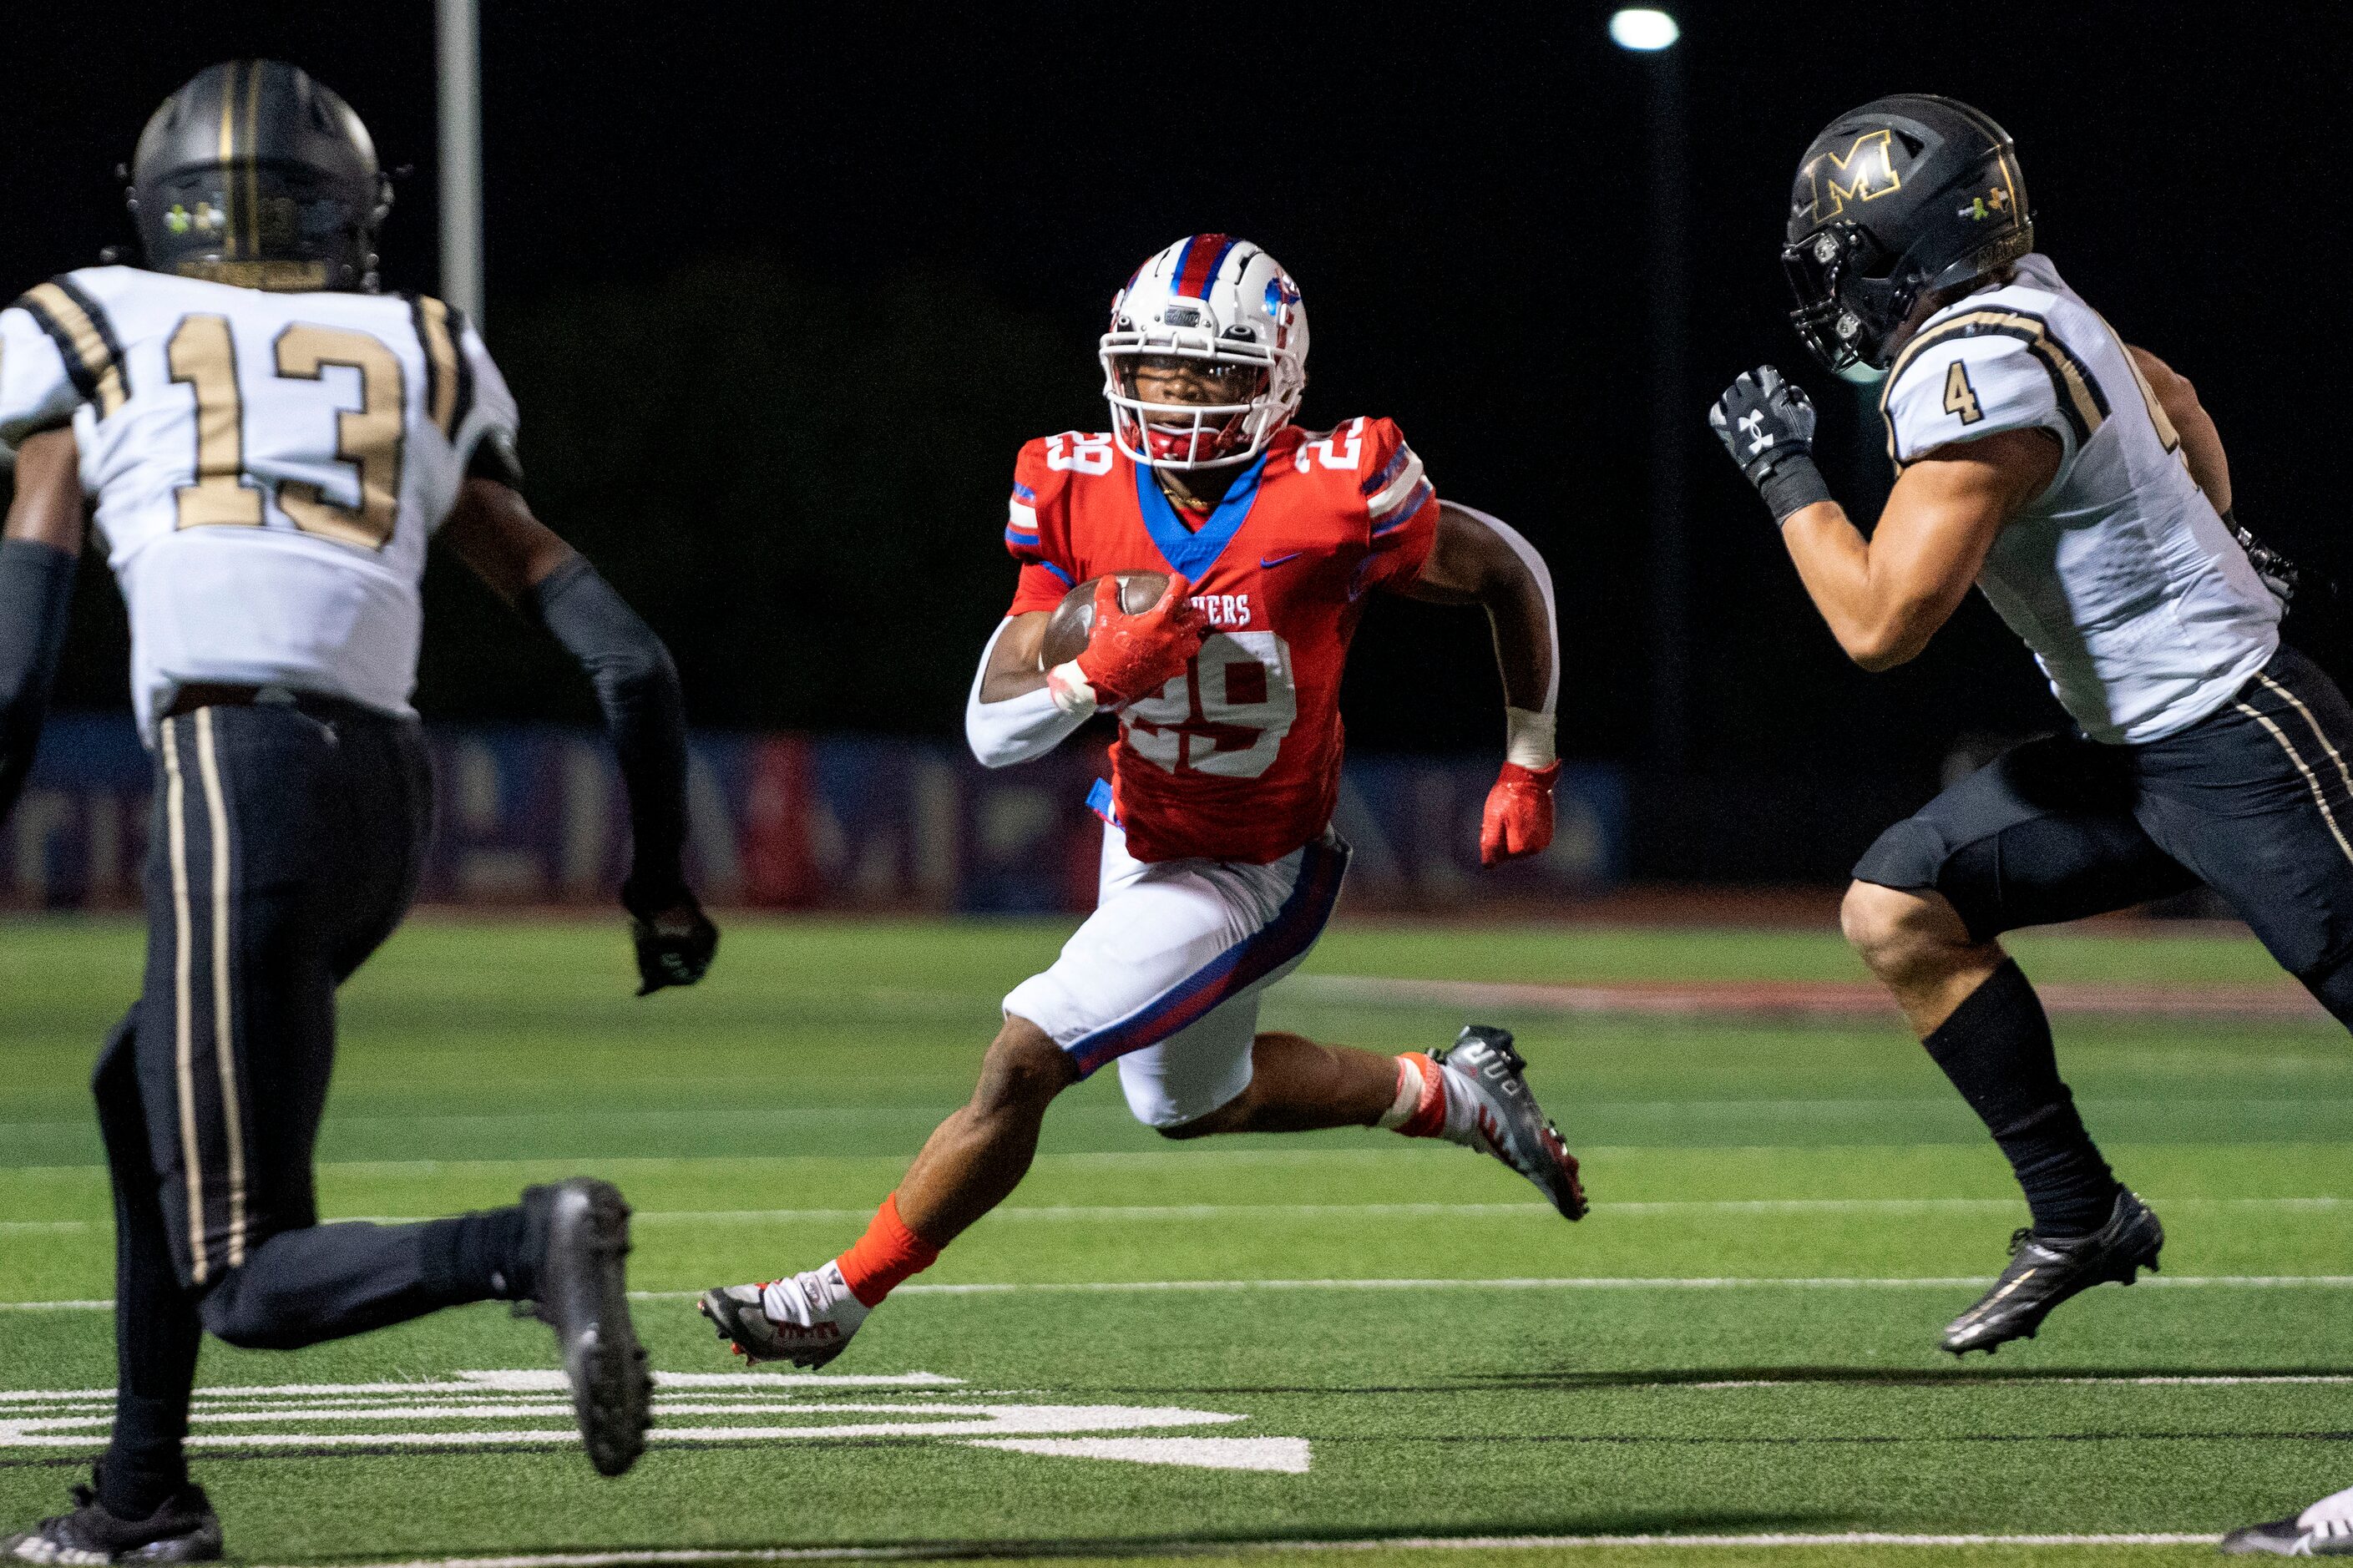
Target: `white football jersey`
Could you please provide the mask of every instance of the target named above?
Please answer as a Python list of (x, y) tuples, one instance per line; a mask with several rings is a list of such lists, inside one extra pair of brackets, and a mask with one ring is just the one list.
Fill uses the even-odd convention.
[(1899, 468), (1936, 448), (2014, 428), (2045, 428), (2059, 440), (2063, 457), (2050, 486), (1998, 536), (1978, 581), (1988, 600), (2032, 651), (2059, 700), (2087, 736), (2106, 742), (2146, 742), (2179, 731), (2215, 711), (2274, 656), (2282, 609), (2189, 473), (2178, 436), (2115, 331), (2037, 255), (2027, 256), (2010, 285), (1969, 295), (1929, 318), (1894, 363), (1882, 399), (1891, 455)]
[(121, 267), (85, 268), (35, 288), (0, 314), (0, 443), (70, 422), (79, 440), (81, 476), (130, 614), (132, 698), (143, 735), (185, 683), (276, 686), (334, 696), (397, 715), (409, 713), (421, 633), (420, 585), (429, 538), (448, 515), (477, 445), (491, 435), (512, 442), (518, 419), (512, 398), (478, 334), (459, 314), (431, 299), (342, 292), (277, 293)]

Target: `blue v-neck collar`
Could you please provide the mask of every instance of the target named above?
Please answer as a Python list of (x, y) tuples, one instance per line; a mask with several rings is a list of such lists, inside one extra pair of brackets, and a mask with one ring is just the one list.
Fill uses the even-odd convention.
[(1269, 454), (1263, 453), (1243, 470), (1198, 530), (1187, 529), (1149, 468), (1140, 464), (1133, 464), (1142, 519), (1157, 549), (1172, 570), (1198, 585), (1236, 533), (1250, 510)]

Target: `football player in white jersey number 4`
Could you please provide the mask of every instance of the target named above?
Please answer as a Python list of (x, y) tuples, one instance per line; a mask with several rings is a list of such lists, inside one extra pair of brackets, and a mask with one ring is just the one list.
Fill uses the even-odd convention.
[(417, 1225), (318, 1224), (311, 1162), (333, 1050), (334, 989), (400, 921), (414, 890), (431, 817), (428, 767), (412, 710), (426, 547), (434, 535), (575, 655), (594, 678), (631, 797), (635, 863), (625, 887), (646, 991), (699, 980), (717, 941), (681, 874), (685, 757), (679, 682), (662, 644), (581, 558), (536, 521), (517, 490), (514, 404), (477, 332), (440, 301), (375, 293), (375, 237), (389, 198), (364, 127), (340, 98), (288, 64), (241, 60), (207, 68), (164, 103), (139, 140), (131, 195), (146, 265), (81, 269), (34, 289), (0, 315), (0, 438), (16, 450), (16, 494), (0, 546), (0, 813), (30, 765), (90, 502), (130, 613), (133, 701), (157, 777), (145, 879), (150, 932), (144, 994), (105, 1044), (94, 1082), (116, 1202), (118, 1399), (110, 1447), (75, 1509), (0, 1542), (0, 1558), (58, 1563), (195, 1562), (221, 1554), (220, 1527), (182, 1454), (201, 1333), (253, 1348), (297, 1348), (485, 1298), (529, 1302), (555, 1330), (590, 1458), (617, 1475), (642, 1451), (650, 1383), (628, 1321), (624, 1279), (628, 1209), (609, 1184), (583, 1178), (527, 1190), (515, 1206)]
[[(1784, 258), (1799, 302), (1793, 320), (1815, 356), (1849, 379), (1885, 379), (1881, 401), (1897, 480), (1873, 533), (1857, 531), (1811, 462), (1812, 406), (1768, 365), (1738, 378), (1714, 408), (1710, 423), (1770, 507), (1806, 589), (1846, 652), (1868, 669), (1916, 657), (1975, 583), (2033, 653), (2076, 731), (2016, 747), (1883, 833), (1856, 866), (1842, 913), (1846, 933), (2013, 1164), (2032, 1216), (1995, 1287), (1945, 1330), (1943, 1347), (1957, 1354), (2033, 1335), (2050, 1310), (2087, 1287), (2156, 1268), (2164, 1235), (2154, 1213), (2109, 1171), (2057, 1072), (2050, 1028), (2035, 992), (1998, 942), (2003, 931), (2109, 911), (2206, 883), (2229, 901), (2270, 950), (2339, 1020), (2353, 1023), (2353, 712), (2331, 678), (2279, 639), (2278, 624), (2294, 574), (2234, 525), (2229, 470), (2217, 430), (2186, 380), (2117, 334), (2034, 248), (2026, 192), (2010, 138), (1982, 112), (1944, 98), (1906, 95), (1878, 100), (1836, 120), (1809, 147), (1795, 184)], [(2244, 1531), (2233, 1549), (2270, 1549)]]

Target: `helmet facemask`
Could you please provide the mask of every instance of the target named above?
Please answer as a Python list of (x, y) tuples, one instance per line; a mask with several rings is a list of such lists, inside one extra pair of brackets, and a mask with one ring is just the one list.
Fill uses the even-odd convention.
[(1799, 306), (1789, 313), (1795, 330), (1819, 362), (1843, 379), (1866, 384), (1883, 375), (1892, 357), (1890, 342), (1916, 303), (1919, 280), (1900, 258), (1890, 258), (1868, 230), (1851, 221), (1829, 226), (1782, 249), (1783, 263)]
[[(1100, 354), (1106, 370), (1104, 394), (1112, 410), (1114, 439), (1131, 459), (1146, 466), (1181, 469), (1232, 464), (1257, 455), (1286, 416), (1269, 395), (1273, 380), (1272, 356), (1244, 335), (1231, 345), (1184, 346), (1167, 342), (1113, 342), (1144, 334), (1107, 333)], [(1196, 386), (1208, 382), (1208, 401), (1156, 401), (1145, 398), (1144, 383), (1189, 370)]]
[(1179, 240), (1146, 260), (1115, 296), (1099, 350), (1113, 442), (1137, 466), (1176, 470), (1230, 467), (1257, 458), (1298, 411), (1306, 382), (1307, 320), (1298, 289), (1271, 257), (1250, 243), (1224, 234), (1202, 234)]

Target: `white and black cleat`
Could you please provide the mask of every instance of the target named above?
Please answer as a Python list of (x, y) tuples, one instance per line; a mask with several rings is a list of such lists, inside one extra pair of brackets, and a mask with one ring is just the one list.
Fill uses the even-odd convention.
[(646, 1354), (635, 1334), (627, 1295), (626, 1272), (630, 1210), (616, 1187), (596, 1179), (573, 1178), (554, 1184), (527, 1188), (523, 1194), (527, 1248), (537, 1243), (528, 1311), (554, 1328), (571, 1389), (576, 1419), (591, 1463), (601, 1475), (624, 1474), (644, 1452), (650, 1415), (652, 1383)]
[(2249, 1555), (2264, 1554), (2295, 1557), (2353, 1556), (2353, 1489), (2348, 1489), (2313, 1504), (2295, 1516), (2232, 1531), (2221, 1540), (2221, 1550), (2224, 1554)]
[(114, 1515), (100, 1503), (93, 1487), (76, 1484), (70, 1490), (76, 1507), (69, 1513), (44, 1519), (33, 1529), (0, 1540), (0, 1563), (69, 1564), (73, 1568), (100, 1568), (103, 1565), (204, 1563), (220, 1560), (224, 1551), (221, 1526), (201, 1488), (190, 1484), (164, 1501), (148, 1520), (128, 1521)]
[(839, 1355), (871, 1310), (851, 1293), (836, 1263), (779, 1280), (713, 1289), (702, 1293), (698, 1310), (713, 1324), (719, 1336), (749, 1363), (786, 1361), (805, 1369), (820, 1368)]
[(1465, 1026), (1451, 1046), (1432, 1054), (1432, 1059), (1450, 1071), (1449, 1089), (1468, 1086), (1481, 1140), (1486, 1151), (1536, 1185), (1567, 1220), (1577, 1221), (1588, 1211), (1577, 1164), (1557, 1130), (1537, 1104), (1525, 1080), (1525, 1062), (1514, 1047), (1512, 1033), (1500, 1027), (1475, 1025)]
[(2082, 1237), (2047, 1239), (2026, 1228), (2012, 1233), (2010, 1260), (1989, 1292), (1943, 1331), (1942, 1348), (1959, 1357), (1979, 1348), (1991, 1354), (2001, 1343), (2034, 1336), (2045, 1317), (2059, 1305), (2085, 1289), (2105, 1282), (2131, 1285), (2143, 1267), (2156, 1272), (2165, 1233), (2156, 1215), (2130, 1189), (2119, 1187), (2109, 1219), (2099, 1230)]

